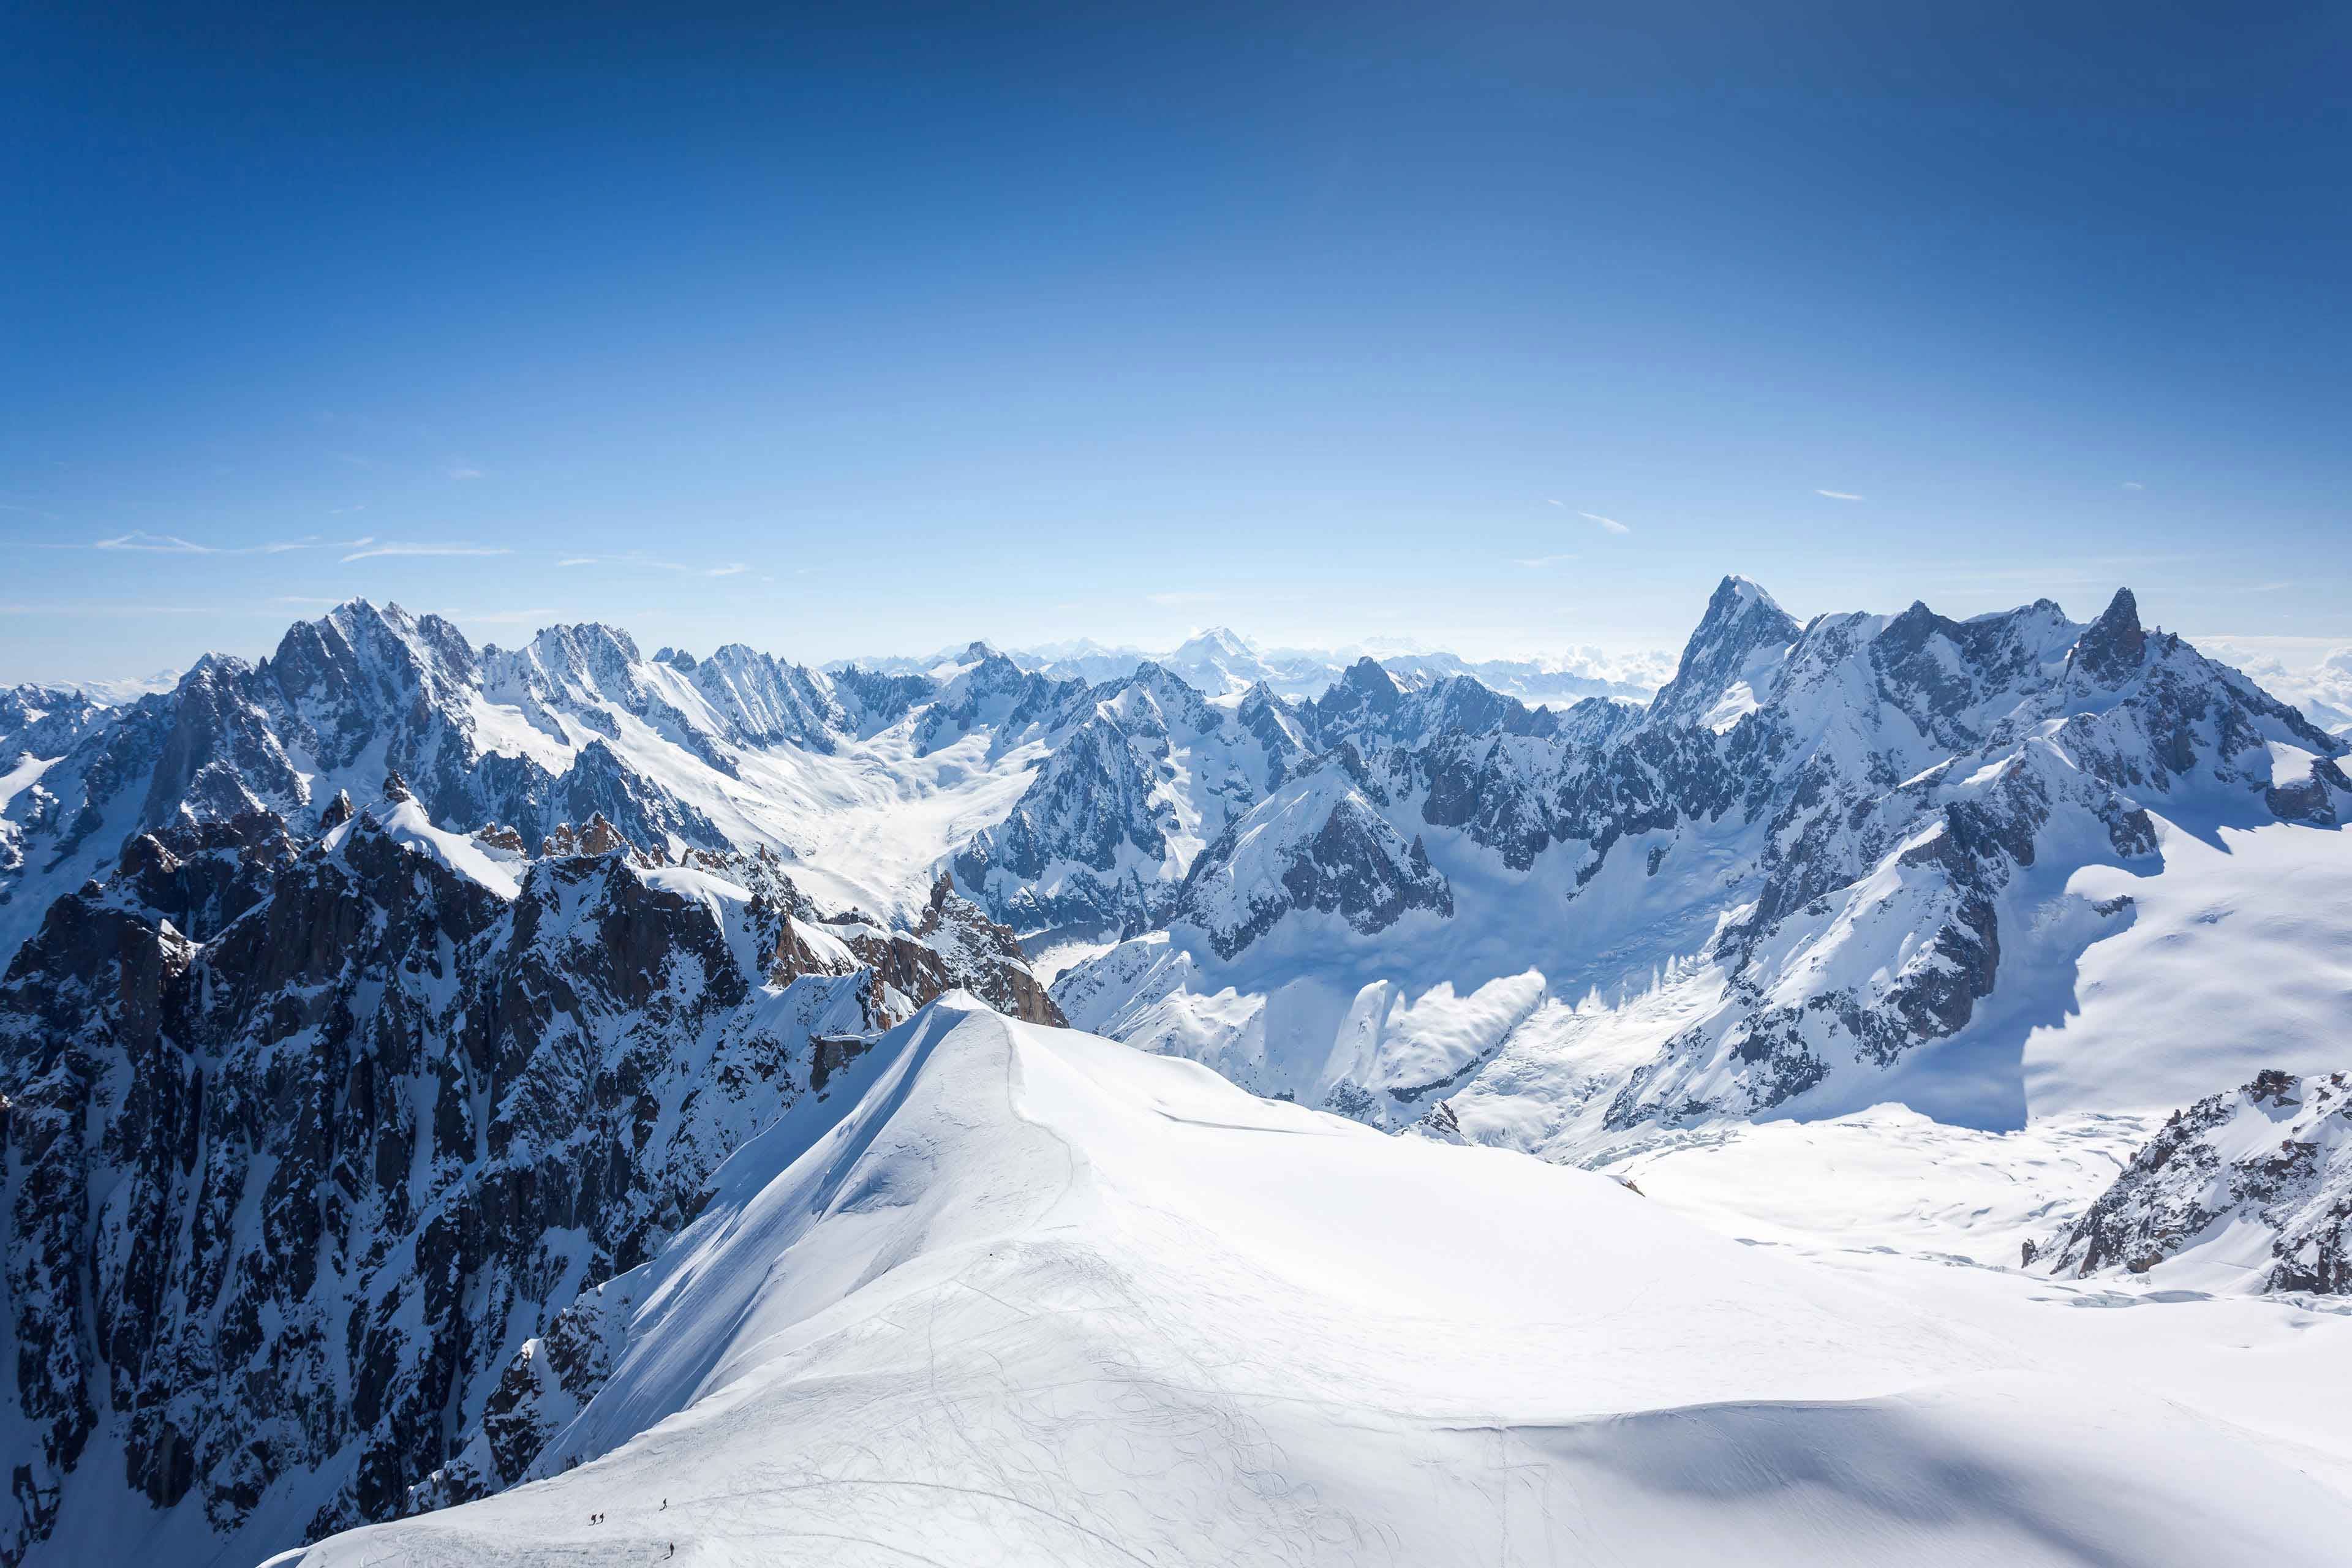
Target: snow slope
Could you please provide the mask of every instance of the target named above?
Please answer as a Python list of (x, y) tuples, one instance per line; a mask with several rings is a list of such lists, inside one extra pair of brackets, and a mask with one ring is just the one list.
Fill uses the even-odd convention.
[(2006, 1267), (2019, 1263), (2022, 1242), (2045, 1240), (2053, 1226), (2076, 1215), (2113, 1183), (2159, 1121), (2143, 1114), (2055, 1115), (2011, 1132), (1994, 1132), (1942, 1123), (1895, 1103), (1833, 1119), (1717, 1126), (1660, 1133), (1641, 1147), (1601, 1165), (1663, 1205), (1726, 1235), (1759, 1244), (1820, 1252), (1868, 1252)]
[(1609, 1179), (1503, 1152), (1382, 1137), (1349, 1121), (1248, 1096), (1195, 1065), (1007, 1021), (953, 995), (921, 1013), (721, 1169), (710, 1205), (663, 1253), (604, 1288), (623, 1322), (607, 1381), (540, 1458), (537, 1481), (480, 1502), (336, 1536), (289, 1560), (314, 1568), (377, 1563), (2187, 1563), (2328, 1560), (2352, 1533), (2352, 1323), (2259, 1300), (2083, 1313), (2066, 1290), (2011, 1274), (1899, 1262), (1841, 1268), (1712, 1235)]

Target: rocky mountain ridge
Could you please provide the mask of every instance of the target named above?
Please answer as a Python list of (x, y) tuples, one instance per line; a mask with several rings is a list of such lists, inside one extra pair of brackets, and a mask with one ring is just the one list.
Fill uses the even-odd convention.
[(2063, 1232), (2046, 1243), (2026, 1243), (2023, 1263), (2058, 1276), (2082, 1278), (2123, 1271), (2178, 1288), (2194, 1283), (2220, 1289), (2352, 1294), (2352, 1075), (2302, 1076), (2269, 1069), (2233, 1092), (2220, 1093), (2175, 1113), (2105, 1192)]
[(511, 1359), (583, 1289), (632, 1267), (690, 1218), (724, 1158), (926, 1001), (961, 989), (1017, 1017), (1061, 1021), (1013, 938), (940, 879), (916, 930), (887, 930), (853, 910), (821, 914), (766, 853), (642, 848), (602, 816), (550, 829), (534, 857), (511, 829), (442, 830), (396, 773), (373, 806), (329, 802), (324, 834), (304, 846), (269, 812), (180, 824), (132, 839), (110, 875), (56, 901), (0, 984), (0, 1069), (11, 1358), (5, 1426), (19, 1461), (0, 1560), (13, 1563), (105, 1498), (175, 1515), (221, 1541), (305, 1538), (398, 1511), (484, 1414)]
[[(1958, 623), (1916, 605), (1896, 616), (1822, 616), (1801, 627), (1754, 584), (1730, 578), (1717, 591), (1673, 680), (1644, 710), (1599, 703), (1528, 719), (1486, 710), (1471, 724), (1382, 726), (1433, 693), (1404, 693), (1367, 666), (1314, 706), (1311, 733), (1348, 737), (1325, 766), (1302, 766), (1202, 855), (1162, 932), (1143, 933), (1056, 983), (1066, 1006), (1089, 1028), (1204, 1059), (1263, 1090), (1362, 1108), (1392, 1127), (1422, 1118), (1437, 1078), (1475, 1129), (1487, 1062), (1517, 1097), (1535, 1071), (1512, 1047), (1546, 1050), (1603, 1022), (1571, 1016), (1577, 994), (1647, 972), (1679, 1019), (1607, 1062), (1540, 1072), (1549, 1137), (1601, 1138), (1651, 1123), (1770, 1111), (1825, 1086), (1865, 1086), (1928, 1046), (1964, 1034), (2003, 981), (2003, 951), (2059, 963), (2129, 913), (2131, 900), (2052, 900), (2074, 865), (2164, 867), (2152, 811), (2245, 829), (2284, 824), (2333, 834), (2352, 800), (2337, 740), (2170, 634), (2146, 632), (2127, 591), (2091, 624), (2072, 624), (2049, 602)], [(1362, 994), (1503, 984), (1529, 965), (1548, 976), (1554, 1003), (1541, 1021), (1511, 1005), (1475, 1008), (1428, 1077), (1429, 1053), (1400, 1039), (1393, 1061), (1339, 1047)], [(1294, 868), (1345, 853), (1344, 880), (1366, 890), (1339, 923), (1324, 895), (1285, 894)], [(1392, 899), (1407, 848), (1430, 868), (1424, 898)], [(1256, 1007), (1202, 1000), (1235, 989)], [(1303, 986), (1328, 994), (1302, 1016)], [(1263, 1009), (1286, 995), (1286, 1025)]]
[[(1553, 658), (1471, 659), (1409, 642), (1340, 648), (1267, 648), (1225, 626), (1213, 626), (1196, 633), (1173, 649), (1153, 652), (1132, 647), (1112, 647), (1089, 640), (1000, 650), (1024, 669), (1097, 684), (1129, 677), (1146, 664), (1158, 664), (1210, 698), (1234, 696), (1260, 684), (1284, 699), (1317, 698), (1354, 665), (1370, 658), (1400, 682), (1416, 686), (1464, 675), (1496, 691), (1530, 704), (1566, 706), (1596, 695), (1644, 701), (1673, 674), (1672, 654), (1661, 650), (1616, 655), (1587, 646)], [(1000, 652), (986, 642), (973, 642), (923, 657), (889, 657), (833, 662), (824, 668), (834, 675), (859, 668), (893, 674), (932, 676), (970, 664), (987, 652)]]

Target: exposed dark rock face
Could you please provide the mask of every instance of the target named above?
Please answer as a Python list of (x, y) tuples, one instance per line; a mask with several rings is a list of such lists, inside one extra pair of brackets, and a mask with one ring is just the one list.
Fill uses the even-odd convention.
[(0, 1562), (13, 1562), (56, 1525), (64, 1478), (79, 1466), (112, 1466), (156, 1508), (193, 1507), (225, 1539), (269, 1509), (302, 1499), (310, 1535), (399, 1512), (478, 1423), (513, 1472), (534, 1452), (524, 1375), (563, 1388), (599, 1375), (583, 1291), (635, 1266), (694, 1215), (716, 1164), (880, 1030), (954, 985), (1034, 1022), (1060, 1021), (1012, 937), (942, 881), (916, 932), (823, 925), (772, 858), (702, 850), (669, 866), (602, 819), (551, 827), (537, 858), (512, 834), (443, 835), (411, 798), (384, 798), (300, 848), (274, 815), (188, 822), (133, 838), (110, 877), (57, 901), (0, 984), (0, 1097), (5, 1097), (5, 1266), (18, 1407), (39, 1441), (19, 1462)]
[(936, 692), (916, 726), (914, 737), (919, 755), (936, 751), (983, 728), (988, 731), (992, 748), (1000, 749), (1069, 718), (1088, 691), (1084, 680), (1061, 681), (1023, 669), (1005, 656), (977, 644), (978, 662)]
[(1795, 642), (1801, 628), (1777, 604), (1744, 578), (1727, 577), (1717, 586), (1685, 649), (1675, 678), (1654, 700), (1653, 711), (1687, 721), (1698, 721), (1718, 703), (1721, 694), (1738, 682), (1757, 658)]
[(2118, 1269), (2138, 1274), (2210, 1248), (2225, 1253), (2223, 1264), (2254, 1266), (2243, 1276), (2253, 1289), (2352, 1295), (2352, 1075), (2309, 1078), (2268, 1070), (2233, 1092), (2216, 1095), (2176, 1113), (2080, 1219), (2046, 1246), (2030, 1246), (2025, 1261), (2061, 1275), (2084, 1277)]
[(12, 766), (21, 757), (52, 758), (61, 756), (107, 716), (108, 710), (76, 689), (26, 684), (0, 689), (0, 764)]
[[(173, 690), (103, 714), (59, 710), (16, 731), (16, 742), (53, 763), (9, 805), (0, 828), (0, 879), (11, 897), (0, 896), (0, 952), (29, 935), (48, 899), (85, 877), (102, 873), (130, 837), (184, 820), (228, 820), (266, 811), (301, 829), (326, 830), (340, 792), (375, 799), (386, 768), (436, 821), (467, 831), (494, 823), (513, 824), (532, 845), (554, 824), (602, 815), (639, 843), (726, 847), (726, 839), (703, 814), (630, 767), (604, 743), (582, 744), (559, 772), (494, 742), (484, 728), (482, 692), (494, 689), (548, 740), (571, 745), (628, 713), (726, 772), (724, 717), (705, 713), (698, 722), (646, 686), (626, 637), (603, 627), (555, 627), (520, 652), (475, 651), (446, 620), (356, 602), (289, 629), (274, 656), (256, 665), (212, 655), (197, 662)], [(33, 710), (22, 697), (0, 705), (0, 726)]]
[(740, 645), (730, 643), (698, 662), (681, 653), (672, 660), (692, 674), (694, 685), (713, 708), (728, 717), (733, 735), (747, 745), (772, 745), (788, 743), (824, 752), (834, 751), (838, 735), (857, 729), (859, 721), (824, 679), (812, 671)]
[(2126, 588), (2119, 589), (2105, 612), (2083, 634), (2074, 649), (2073, 663), (2075, 669), (2094, 682), (2113, 686), (2140, 668), (2147, 653), (2147, 637), (2139, 621), (2135, 595)]
[[(1161, 666), (1146, 662), (1135, 674), (1062, 698), (1062, 721), (1073, 724), (1003, 822), (975, 836), (952, 862), (955, 873), (997, 917), (1033, 931), (1084, 921), (1138, 931), (1159, 921), (1170, 906), (1191, 858), (1182, 847), (1220, 831), (1288, 776), (1308, 752), (1299, 719), (1269, 695), (1244, 699), (1234, 710), (1214, 706)], [(1194, 787), (1181, 795), (1169, 786), (1181, 771)], [(1200, 812), (1200, 821), (1187, 821), (1187, 806)]]
[(1000, 1013), (1034, 1024), (1066, 1027), (1066, 1020), (1028, 966), (1026, 957), (1011, 928), (992, 921), (978, 906), (957, 893), (950, 877), (943, 876), (937, 882), (915, 938), (938, 955), (942, 983), (921, 1000), (952, 988), (970, 991)]
[(1378, 810), (1380, 785), (1350, 743), (1291, 781), (1202, 854), (1180, 891), (1170, 917), (1171, 926), (1199, 930), (1221, 958), (1234, 959), (1294, 912), (1337, 916), (1360, 935), (1377, 934), (1415, 910), (1441, 917), (1454, 913), (1453, 890), (1432, 866), (1420, 838), (1406, 840)]

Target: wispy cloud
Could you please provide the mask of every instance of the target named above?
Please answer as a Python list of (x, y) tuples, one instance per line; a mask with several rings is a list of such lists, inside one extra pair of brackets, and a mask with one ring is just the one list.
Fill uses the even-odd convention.
[(2143, 483), (2137, 481), (2124, 481), (2121, 487), (2124, 490), (2136, 491), (2145, 490), (2146, 487)]
[(1546, 498), (1549, 504), (1558, 507), (1564, 507), (1565, 503), (1557, 499), (1551, 498)]
[(611, 555), (586, 554), (563, 558), (559, 563), (560, 567), (572, 567), (610, 564), (646, 568), (699, 577), (717, 578), (741, 574), (751, 571), (747, 563), (730, 563), (707, 567), (655, 559), (636, 554)]
[(1578, 559), (1577, 553), (1572, 552), (1550, 554), (1533, 558), (1513, 558), (1512, 564), (1527, 568), (1545, 568)]
[(125, 551), (197, 554), (217, 553), (221, 552), (179, 537), (149, 533), (142, 531), (134, 531), (122, 535), (96, 542), (92, 548), (106, 551)]
[(356, 550), (341, 558), (341, 563), (379, 557), (478, 557), (502, 556), (513, 553), (509, 548), (462, 543), (383, 542), (378, 542), (370, 541), (366, 548)]
[(328, 515), (332, 516), (345, 515), (361, 511), (366, 510), (364, 503), (346, 507), (329, 510)]
[(239, 546), (215, 546), (176, 536), (135, 530), (123, 534), (93, 542), (87, 548), (103, 551), (194, 555), (233, 555), (272, 554), (315, 548), (349, 549), (372, 543), (368, 537), (355, 540), (331, 540), (317, 536)]
[(1864, 498), (1858, 494), (1817, 488), (1814, 493), (1825, 498), (1847, 501), (1862, 501)]
[(1622, 535), (1630, 533), (1630, 527), (1616, 520), (1587, 511), (1580, 511), (1578, 515), (1601, 526), (1612, 533)]
[(459, 464), (451, 467), (446, 470), (448, 478), (454, 480), (469, 480), (481, 479), (486, 477), (481, 469), (467, 465)]

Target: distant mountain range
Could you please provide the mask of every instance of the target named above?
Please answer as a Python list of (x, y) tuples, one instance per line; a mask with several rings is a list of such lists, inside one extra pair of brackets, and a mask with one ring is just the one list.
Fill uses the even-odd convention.
[[(1199, 632), (1171, 652), (1108, 647), (1089, 639), (1002, 651), (1019, 667), (1055, 678), (1100, 682), (1130, 675), (1147, 662), (1167, 669), (1208, 697), (1234, 696), (1261, 683), (1281, 697), (1316, 697), (1359, 660), (1370, 658), (1401, 679), (1418, 684), (1464, 675), (1531, 705), (1563, 706), (1593, 695), (1645, 700), (1673, 674), (1674, 656), (1663, 651), (1612, 655), (1597, 648), (1582, 648), (1549, 659), (1471, 661), (1405, 641), (1329, 649), (1265, 649), (1224, 626)], [(939, 674), (968, 666), (994, 649), (982, 641), (921, 658), (872, 658), (837, 661), (825, 667), (831, 672), (856, 666), (896, 674)]]

